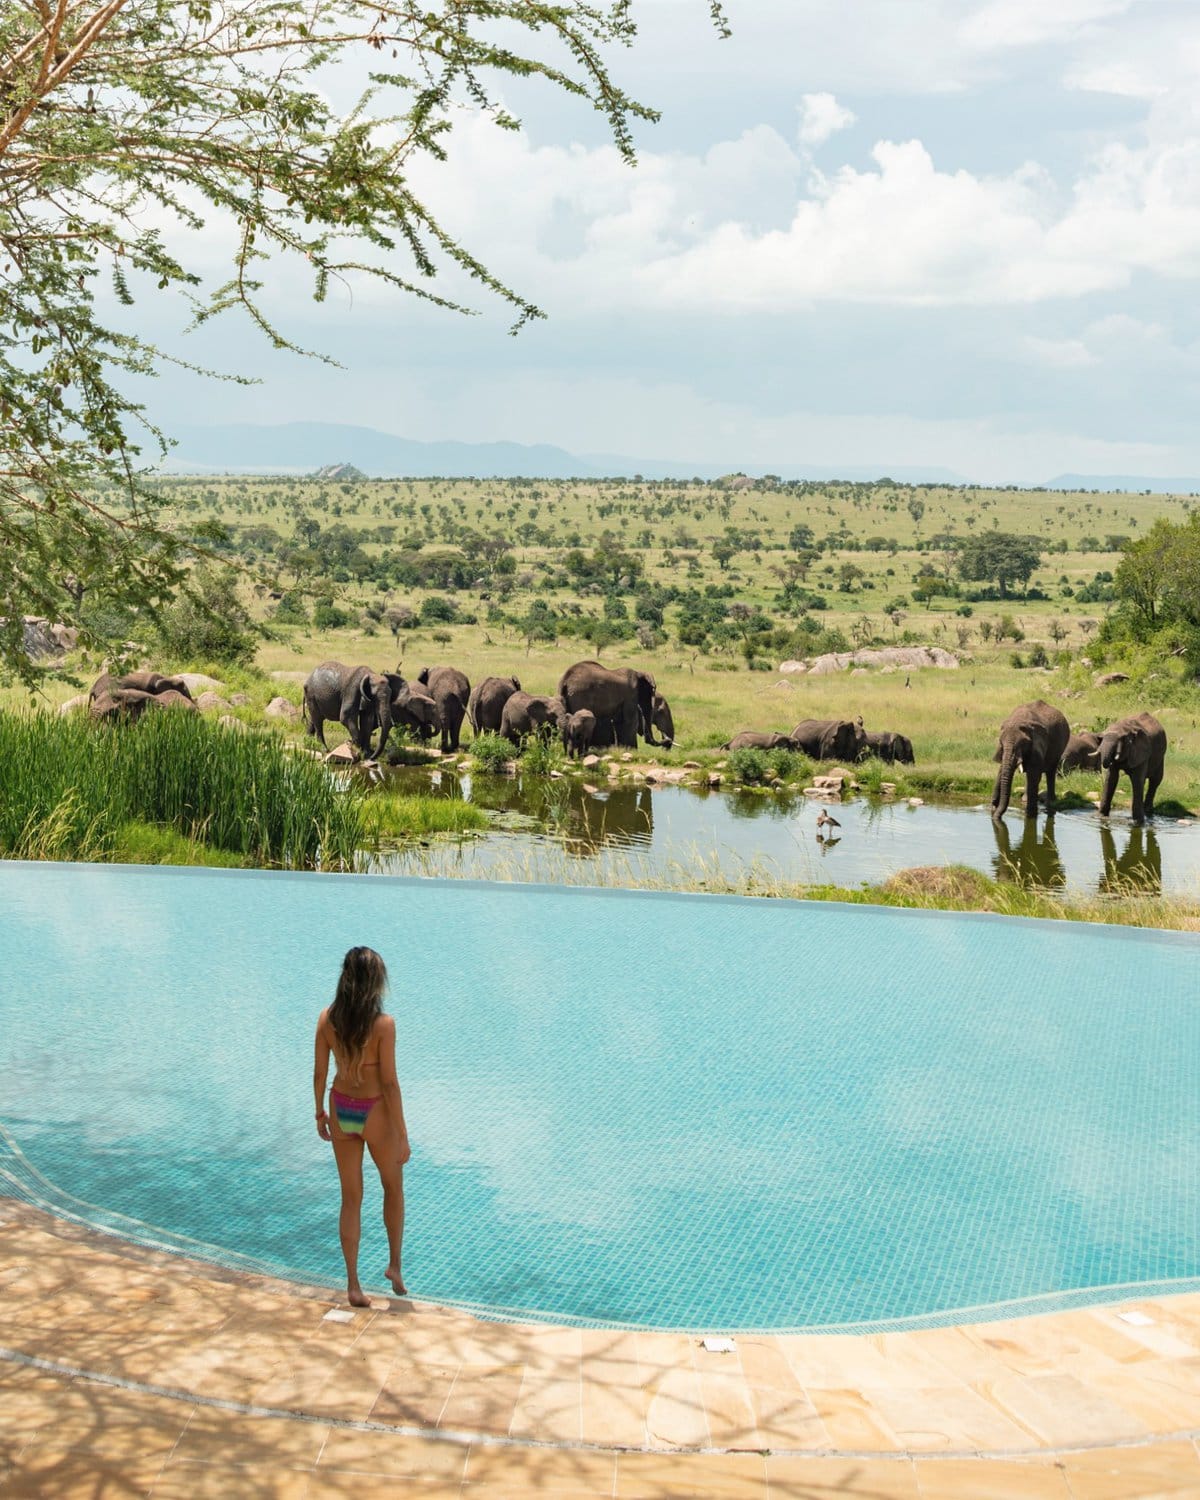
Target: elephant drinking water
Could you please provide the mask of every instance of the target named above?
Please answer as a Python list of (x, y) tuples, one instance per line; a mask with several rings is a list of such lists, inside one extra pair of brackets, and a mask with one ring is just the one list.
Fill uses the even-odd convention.
[(1119, 720), (1108, 726), (1101, 737), (1099, 757), (1101, 767), (1106, 773), (1099, 811), (1102, 816), (1108, 816), (1122, 770), (1129, 776), (1132, 789), (1132, 821), (1137, 824), (1153, 813), (1154, 798), (1163, 777), (1167, 737), (1161, 723), (1150, 714), (1143, 713)]
[(1025, 817), (1036, 818), (1039, 783), (1045, 773), (1047, 805), (1053, 805), (1057, 772), (1070, 736), (1069, 722), (1060, 711), (1041, 699), (1015, 709), (1002, 724), (994, 758), (1000, 765), (992, 795), (992, 817), (999, 819), (1005, 815), (1010, 801), (1012, 781), (1019, 764), (1026, 776)]

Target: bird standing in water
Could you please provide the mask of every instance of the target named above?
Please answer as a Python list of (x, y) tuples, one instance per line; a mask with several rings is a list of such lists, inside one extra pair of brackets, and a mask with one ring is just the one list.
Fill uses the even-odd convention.
[(823, 807), (820, 811), (816, 820), (816, 825), (818, 832), (818, 838), (824, 837), (823, 830), (827, 828), (833, 829), (841, 827), (840, 823), (829, 814)]

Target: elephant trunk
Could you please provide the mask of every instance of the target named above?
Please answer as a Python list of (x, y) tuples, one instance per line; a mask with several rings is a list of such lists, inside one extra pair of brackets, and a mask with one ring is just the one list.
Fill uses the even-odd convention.
[(1004, 747), (1003, 756), (993, 795), (993, 817), (1002, 819), (1009, 807), (1012, 783), (1019, 757), (1016, 747), (1010, 744)]
[[(392, 727), (392, 719), (390, 697), (386, 691), (379, 695), (377, 706), (377, 714), (380, 731), (380, 738), (376, 756), (382, 756)], [(367, 748), (369, 753), (369, 734)]]

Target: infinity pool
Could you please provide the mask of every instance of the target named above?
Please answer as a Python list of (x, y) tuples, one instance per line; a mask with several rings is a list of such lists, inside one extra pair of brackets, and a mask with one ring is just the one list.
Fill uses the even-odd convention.
[[(339, 1281), (336, 1169), (312, 1125), (311, 1032), (350, 944), (375, 945), (390, 964), (413, 1160), (407, 1172), (406, 1276), (415, 1295), (496, 1313), (608, 1324), (722, 1330), (884, 1326), (1088, 1300), (1129, 1287), (1200, 1280), (1200, 1008), (1196, 1004), (1199, 944), (1189, 936), (820, 904), (376, 878), (0, 863), (0, 1057), (4, 1070), (0, 1188), (136, 1239), (310, 1280)], [(362, 1263), (365, 1284), (380, 1289), (385, 1256), (377, 1181), (368, 1185)]]

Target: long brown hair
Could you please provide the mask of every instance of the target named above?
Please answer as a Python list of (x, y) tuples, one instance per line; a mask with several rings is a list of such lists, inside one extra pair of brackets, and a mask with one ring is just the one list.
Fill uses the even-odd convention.
[(356, 1075), (374, 1023), (382, 1011), (382, 1004), (388, 978), (384, 961), (376, 951), (368, 947), (362, 946), (350, 949), (345, 956), (334, 1000), (328, 1011), (328, 1020), (338, 1043), (337, 1050), (348, 1073)]

